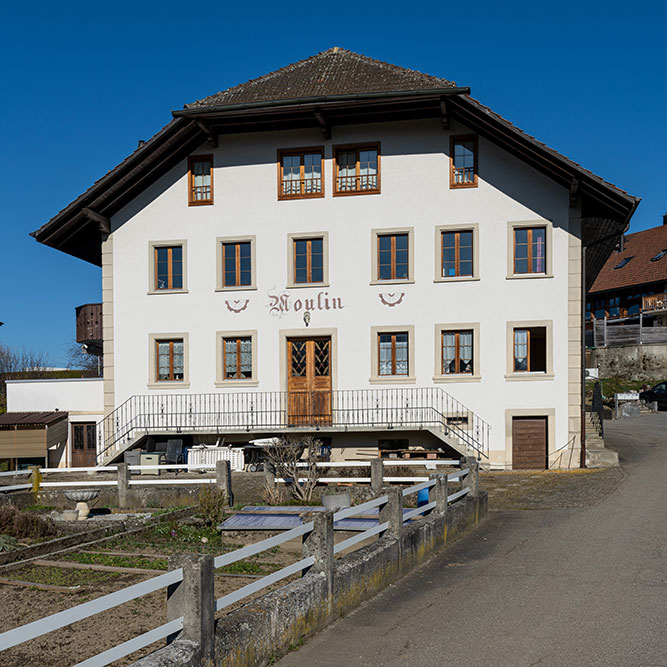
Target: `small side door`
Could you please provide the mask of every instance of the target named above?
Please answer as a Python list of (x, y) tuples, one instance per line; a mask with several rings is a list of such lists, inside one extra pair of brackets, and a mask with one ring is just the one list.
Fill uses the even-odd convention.
[(91, 467), (96, 465), (96, 423), (72, 423), (72, 446), (71, 453), (72, 467)]

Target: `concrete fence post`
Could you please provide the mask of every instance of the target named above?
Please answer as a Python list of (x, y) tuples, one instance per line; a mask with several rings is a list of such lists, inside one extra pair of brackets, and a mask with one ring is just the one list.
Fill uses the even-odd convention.
[(436, 480), (436, 484), (431, 488), (432, 497), (436, 505), (433, 513), (446, 517), (448, 504), (448, 483), (447, 474), (443, 473), (431, 473), (430, 478)]
[(475, 498), (479, 496), (479, 464), (473, 456), (466, 459), (466, 464), (470, 471), (468, 478), (469, 496)]
[(370, 468), (371, 490), (374, 495), (378, 495), (382, 492), (384, 473), (384, 466), (382, 458), (371, 459)]
[(383, 534), (399, 539), (401, 534), (403, 523), (402, 490), (397, 487), (391, 487), (387, 486), (381, 491), (388, 496), (388, 500), (386, 504), (380, 508), (379, 519), (379, 523), (389, 522), (388, 530)]
[(308, 571), (324, 573), (326, 578), (327, 594), (329, 598), (333, 595), (334, 551), (334, 541), (333, 510), (326, 510), (322, 512), (311, 512), (303, 521), (313, 521), (314, 526), (312, 531), (303, 536), (302, 553), (304, 558), (311, 556), (315, 559), (314, 565), (310, 567)]
[(117, 463), (117, 482), (118, 504), (119, 508), (123, 509), (129, 507), (129, 477), (130, 479), (128, 463)]
[(273, 489), (276, 483), (275, 480), (275, 470), (273, 465), (268, 461), (264, 461), (263, 466), (263, 470), (264, 484), (267, 489)]
[(214, 576), (213, 559), (212, 555), (186, 554), (181, 553), (168, 558), (168, 570), (183, 568), (183, 580), (167, 588), (167, 622), (183, 617), (183, 630), (168, 637), (168, 644), (177, 639), (184, 639), (197, 643), (199, 647), (199, 665), (213, 667), (215, 658), (214, 585)]
[(232, 486), (231, 462), (228, 460), (218, 460), (216, 463), (216, 486), (218, 490), (222, 490), (225, 494), (228, 506), (232, 507), (234, 504), (234, 500)]

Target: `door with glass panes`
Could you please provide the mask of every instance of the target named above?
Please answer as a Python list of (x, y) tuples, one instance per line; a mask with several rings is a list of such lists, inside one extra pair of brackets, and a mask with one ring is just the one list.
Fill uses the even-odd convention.
[(300, 338), (288, 339), (287, 344), (288, 380), (288, 424), (293, 426), (330, 425), (332, 420), (331, 365), (331, 338)]
[(96, 464), (96, 423), (73, 423), (71, 427), (72, 433), (71, 463), (72, 467), (90, 467)]

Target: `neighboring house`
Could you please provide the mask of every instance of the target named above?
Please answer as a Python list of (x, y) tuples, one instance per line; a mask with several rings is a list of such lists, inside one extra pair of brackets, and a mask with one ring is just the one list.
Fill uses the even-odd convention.
[(579, 465), (582, 427), (582, 245), (588, 246), (585, 281), (589, 284), (633, 214), (639, 201), (539, 142), (469, 96), (468, 87), (335, 48), (183, 107), (171, 122), (35, 233), (36, 240), (102, 267), (105, 419), (100, 429), (99, 462), (112, 461), (149, 434), (222, 435), (231, 443), (272, 435), (313, 432), (330, 442), (336, 459), (365, 455), (409, 455), (416, 447), (479, 456), (486, 467), (511, 468)]
[(48, 455), (48, 467), (75, 467), (95, 465), (96, 443), (96, 424), (103, 419), (103, 378), (62, 378), (60, 379), (7, 380), (7, 400), (8, 410), (12, 413), (19, 413), (29, 411), (41, 411), (62, 416), (65, 436), (60, 447), (50, 449)]
[(667, 343), (667, 215), (664, 215), (662, 226), (626, 235), (610, 255), (589, 291), (586, 305), (588, 326), (587, 331), (587, 344), (591, 347), (598, 347), (646, 343)]
[(66, 449), (68, 430), (68, 413), (56, 411), (17, 411), (0, 414), (0, 470), (11, 470), (24, 469), (32, 465), (43, 467), (57, 467)]

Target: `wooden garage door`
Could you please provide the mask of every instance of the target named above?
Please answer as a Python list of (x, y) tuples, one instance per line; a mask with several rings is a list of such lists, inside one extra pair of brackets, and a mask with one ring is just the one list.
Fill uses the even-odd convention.
[(512, 461), (513, 469), (545, 469), (547, 461), (547, 417), (514, 417), (512, 421)]

